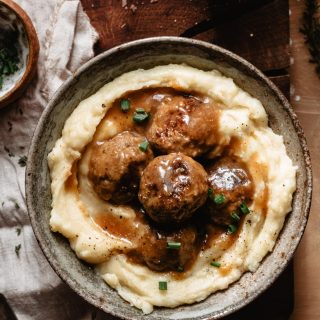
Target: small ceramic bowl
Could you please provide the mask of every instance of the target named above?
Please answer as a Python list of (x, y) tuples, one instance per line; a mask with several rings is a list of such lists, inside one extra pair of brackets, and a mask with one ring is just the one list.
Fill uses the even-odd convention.
[(107, 312), (124, 319), (147, 319), (140, 310), (133, 308), (112, 289), (86, 264), (77, 258), (66, 239), (50, 230), (49, 223), (51, 204), (50, 177), (47, 162), (47, 156), (60, 136), (65, 122), (79, 102), (91, 95), (108, 82), (126, 72), (141, 68), (146, 69), (171, 63), (186, 64), (204, 70), (218, 69), (222, 74), (233, 79), (237, 85), (261, 101), (269, 117), (269, 124), (276, 133), (283, 136), (288, 155), (299, 168), (297, 178), (297, 187), (292, 204), (293, 210), (288, 216), (282, 231), (278, 238), (273, 251), (265, 257), (255, 273), (248, 272), (226, 290), (214, 293), (202, 302), (178, 307), (173, 309), (157, 308), (146, 317), (151, 320), (174, 319), (218, 319), (239, 309), (250, 302), (271, 285), (288, 264), (301, 238), (306, 224), (311, 202), (312, 182), (310, 158), (305, 138), (296, 116), (288, 102), (272, 82), (248, 62), (228, 51), (214, 45), (199, 41), (173, 37), (158, 37), (131, 42), (112, 49), (96, 57), (79, 69), (73, 77), (66, 81), (50, 102), (43, 114), (36, 129), (29, 152), (26, 175), (26, 185), (27, 205), (34, 232), (43, 251), (54, 270), (72, 289), (89, 302)]
[[(0, 90), (0, 108), (4, 107), (18, 98), (23, 92), (32, 79), (36, 72), (37, 63), (39, 51), (39, 44), (36, 32), (30, 19), (23, 9), (11, 0), (0, 0), (0, 32), (3, 35), (13, 32), (17, 34), (15, 47), (17, 48), (19, 58), (18, 69), (15, 73), (5, 76), (3, 80), (3, 84)], [(0, 36), (0, 47), (1, 45), (1, 34)]]

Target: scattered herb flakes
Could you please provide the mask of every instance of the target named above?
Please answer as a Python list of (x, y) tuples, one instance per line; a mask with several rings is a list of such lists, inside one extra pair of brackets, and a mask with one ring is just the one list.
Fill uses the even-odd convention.
[(9, 147), (8, 149), (5, 145), (4, 148), (4, 149), (7, 153), (9, 157), (14, 157), (14, 154), (10, 152)]
[(19, 237), (21, 233), (21, 228), (16, 228), (16, 232)]
[(159, 290), (163, 291), (167, 290), (167, 282), (165, 281), (159, 281)]
[(16, 45), (17, 41), (18, 33), (17, 31), (2, 31), (0, 37), (1, 46), (0, 53), (0, 89), (2, 89), (4, 77), (15, 73), (19, 68), (18, 66), (20, 62), (18, 51)]
[(20, 243), (19, 245), (15, 246), (15, 252), (18, 258), (20, 257), (20, 253), (21, 245)]
[(225, 196), (221, 194), (216, 194), (218, 195), (214, 195), (213, 200), (215, 204), (220, 205), (224, 203), (225, 201)]
[(213, 190), (212, 188), (208, 188), (208, 193), (207, 193), (209, 197), (215, 204), (220, 205), (224, 203), (225, 201), (225, 196), (222, 194), (215, 194), (214, 195)]
[(232, 212), (231, 215), (232, 220), (236, 222), (239, 222), (240, 221), (240, 217), (237, 212)]
[(181, 247), (181, 243), (179, 242), (167, 242), (167, 249), (179, 250)]
[(237, 225), (231, 224), (229, 226), (228, 224), (227, 230), (228, 228), (228, 233), (231, 234), (235, 233), (237, 230), (238, 229)]
[(220, 268), (221, 267), (221, 263), (220, 263), (216, 261), (212, 261), (210, 264), (212, 266), (217, 267), (215, 268)]
[(134, 113), (133, 116), (133, 121), (137, 123), (141, 123), (149, 119), (150, 114), (147, 112), (142, 108), (137, 108)]
[(18, 163), (21, 167), (25, 167), (27, 162), (27, 156), (23, 155), (25, 156), (21, 156), (18, 161)]
[(146, 152), (148, 148), (149, 144), (150, 143), (146, 140), (144, 141), (141, 143), (140, 142), (139, 148), (142, 152)]
[(241, 213), (246, 215), (246, 214), (250, 213), (250, 211), (246, 203), (244, 202), (242, 202), (239, 207), (241, 212)]
[(129, 100), (127, 99), (122, 99), (120, 102), (120, 107), (122, 112), (128, 112), (130, 110), (131, 104)]
[(14, 201), (15, 206), (15, 210), (16, 208), (17, 210), (21, 208), (20, 207), (17, 202)]
[(304, 35), (305, 43), (307, 44), (311, 57), (310, 62), (316, 64), (316, 72), (320, 78), (320, 25), (319, 10), (320, 6), (317, 0), (306, 0), (305, 3), (305, 7), (302, 19), (302, 25), (299, 31)]

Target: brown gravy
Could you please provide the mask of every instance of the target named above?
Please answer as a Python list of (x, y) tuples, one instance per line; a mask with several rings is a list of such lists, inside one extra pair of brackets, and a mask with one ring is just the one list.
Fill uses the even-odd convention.
[[(163, 100), (170, 99), (177, 95), (192, 95), (192, 97), (208, 104), (213, 103), (211, 99), (194, 94), (184, 93), (171, 88), (150, 88), (133, 92), (129, 92), (120, 99), (116, 100), (106, 115), (97, 128), (96, 133), (91, 144), (99, 143), (101, 137), (100, 133), (107, 121), (111, 121), (116, 124), (118, 133), (127, 130), (132, 130), (144, 135), (149, 122), (137, 123), (133, 121), (133, 115), (137, 108), (143, 108), (152, 117)], [(127, 253), (128, 259), (132, 262), (140, 264), (146, 263), (142, 258), (146, 243), (150, 239), (154, 239), (156, 231), (143, 214), (143, 209), (139, 203), (135, 202), (129, 206), (135, 209), (137, 217), (134, 221), (103, 213), (95, 217), (94, 222), (102, 228), (107, 233), (114, 237), (125, 239), (136, 243), (137, 249)], [(195, 249), (188, 260), (183, 266), (183, 271), (171, 270), (164, 270), (170, 272), (177, 278), (183, 277), (184, 271), (188, 270), (193, 264), (200, 250), (204, 250), (210, 246), (215, 245), (219, 246), (223, 250), (227, 250), (236, 240), (243, 224), (243, 219), (240, 221), (238, 229), (235, 233), (228, 234), (226, 227), (216, 225), (200, 213), (194, 213), (194, 217), (200, 216), (201, 225), (203, 222), (205, 226), (200, 232), (197, 224), (199, 224), (196, 219), (191, 219), (191, 225), (193, 221), (197, 228), (198, 239), (195, 243)], [(240, 147), (240, 141), (233, 140), (229, 147), (224, 151), (225, 156), (232, 155), (235, 149)], [(259, 204), (265, 214), (267, 212), (268, 190), (266, 190)], [(130, 110), (123, 112), (120, 107), (122, 98), (130, 100)], [(66, 188), (71, 188), (78, 187), (74, 180), (75, 174), (71, 174), (66, 183)], [(255, 167), (261, 174), (261, 179), (266, 179), (266, 168), (261, 168)], [(228, 274), (232, 269), (225, 267), (220, 269), (222, 275)], [(155, 245), (154, 249), (155, 253), (159, 248)]]

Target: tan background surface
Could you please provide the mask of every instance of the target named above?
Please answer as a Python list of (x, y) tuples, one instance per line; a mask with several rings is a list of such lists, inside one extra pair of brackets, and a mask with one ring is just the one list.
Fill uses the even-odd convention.
[(319, 213), (320, 205), (319, 193), (320, 165), (319, 159), (320, 155), (320, 80), (314, 71), (314, 66), (308, 63), (309, 55), (302, 36), (299, 32), (299, 26), (304, 4), (303, 0), (289, 0), (291, 13), (290, 17), (291, 49), (291, 64), (290, 68), (291, 80), (291, 101), (298, 115), (306, 135), (309, 148), (311, 153), (313, 169), (313, 198), (310, 216), (305, 233), (300, 244), (294, 260), (295, 274), (295, 308), (291, 320), (315, 320), (320, 319), (320, 227), (320, 217)]

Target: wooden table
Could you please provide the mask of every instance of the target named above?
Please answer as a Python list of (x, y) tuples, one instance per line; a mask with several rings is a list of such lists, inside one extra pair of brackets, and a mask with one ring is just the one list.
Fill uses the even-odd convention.
[[(320, 101), (320, 82), (308, 61), (309, 57), (301, 35), (298, 30), (303, 7), (303, 1), (295, 0), (280, 0), (269, 1), (231, 0), (227, 1), (215, 0), (102, 0), (80, 0), (101, 38), (96, 49), (97, 53), (127, 41), (151, 36), (184, 34), (220, 45), (237, 53), (254, 64), (273, 80), (291, 101), (298, 114), (307, 137), (313, 160), (320, 154), (317, 128), (320, 128), (320, 114), (317, 107)], [(320, 268), (320, 258), (317, 258), (317, 250), (320, 246), (320, 235), (319, 231), (320, 217), (316, 212), (320, 205), (319, 201), (315, 196), (307, 229), (294, 260), (295, 289), (293, 290), (293, 279), (292, 264), (282, 275), (272, 288), (245, 309), (228, 319), (246, 320), (267, 319), (287, 319), (292, 312), (291, 320), (320, 320), (320, 276), (318, 272)], [(313, 161), (315, 195), (319, 189), (320, 164)], [(295, 304), (293, 309), (293, 291), (295, 294)], [(242, 5), (233, 9), (238, 3)], [(291, 38), (289, 42), (289, 25)], [(291, 89), (289, 94), (291, 77)]]

